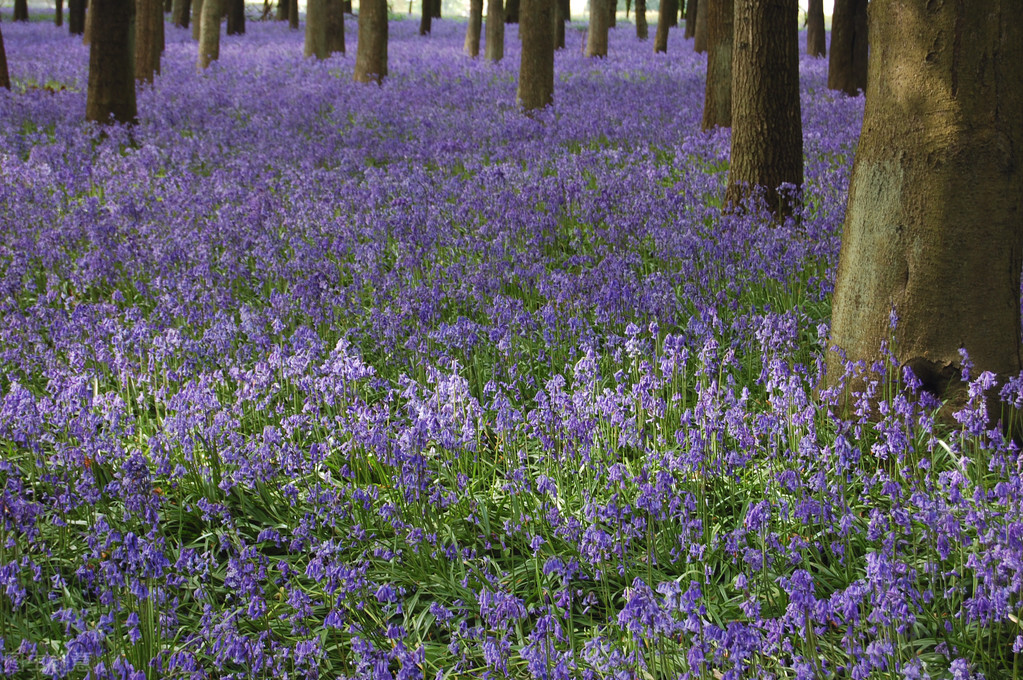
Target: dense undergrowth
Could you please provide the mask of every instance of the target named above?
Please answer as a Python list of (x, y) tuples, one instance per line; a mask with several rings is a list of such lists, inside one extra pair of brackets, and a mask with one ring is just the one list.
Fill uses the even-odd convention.
[(958, 431), (936, 426), (931, 403), (891, 393), (876, 419), (838, 420), (818, 392), (840, 225), (863, 101), (827, 91), (824, 60), (802, 60), (807, 209), (799, 221), (773, 227), (761, 214), (721, 215), (729, 132), (699, 133), (705, 62), (675, 33), (668, 54), (657, 56), (624, 25), (614, 30), (608, 60), (582, 59), (583, 25), (571, 25), (568, 50), (557, 53), (556, 106), (530, 119), (514, 108), (518, 46), (511, 26), (505, 61), (496, 67), (461, 55), (463, 24), (443, 20), (425, 40), (410, 20), (391, 24), (391, 76), (382, 88), (351, 83), (352, 56), (303, 61), (300, 34), (276, 23), (250, 23), (247, 36), (224, 39), (219, 63), (200, 75), (187, 32), (169, 28), (162, 76), (139, 93), (140, 125), (101, 132), (83, 123), (87, 52), (52, 25), (3, 25), (15, 92), (0, 97), (0, 671), (8, 677), (171, 678), (825, 678), (1016, 677), (1023, 534), (1018, 449), (985, 429), (980, 400), (961, 413)]

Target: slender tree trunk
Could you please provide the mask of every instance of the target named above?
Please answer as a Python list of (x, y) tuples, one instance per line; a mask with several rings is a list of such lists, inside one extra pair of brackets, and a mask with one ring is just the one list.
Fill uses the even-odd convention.
[(192, 18), (191, 27), (193, 40), (198, 41), (200, 38), (203, 10), (205, 0), (192, 0), (191, 6), (192, 14)]
[(329, 55), (327, 47), (327, 0), (307, 0), (306, 11), (306, 19), (304, 49), (304, 55), (307, 59), (312, 56), (318, 59), (324, 59)]
[(685, 8), (685, 26), (684, 39), (690, 39), (695, 38), (697, 21), (697, 13), (699, 0), (687, 0)]
[(768, 208), (778, 217), (790, 215), (798, 198), (778, 191), (784, 183), (799, 188), (803, 182), (803, 159), (798, 66), (798, 0), (780, 0), (773, 2), (758, 0), (736, 0), (734, 7), (734, 39), (732, 73), (732, 123), (731, 158), (726, 203), (735, 208), (754, 192), (763, 189)]
[(635, 9), (636, 33), (638, 39), (643, 40), (648, 39), (648, 25), (646, 15), (646, 0), (636, 0)]
[(173, 4), (173, 0), (164, 0), (164, 14), (168, 13), (172, 11)]
[(591, 0), (588, 33), (585, 53), (585, 57), (606, 57), (608, 49), (608, 39), (610, 12), (608, 8), (608, 0)]
[(867, 85), (867, 68), (868, 46), (867, 23), (867, 0), (835, 0), (832, 27), (831, 49), (829, 62), (828, 85), (830, 89), (842, 91), (850, 95), (855, 95), (861, 90), (865, 90)]
[(566, 24), (569, 20), (570, 14), (570, 0), (555, 0), (555, 16), (554, 23), (555, 37), (554, 39), (555, 49), (564, 49), (566, 46)]
[(171, 19), (171, 23), (175, 26), (182, 28), (189, 28), (189, 23), (192, 0), (173, 0)]
[(0, 87), (9, 90), (11, 89), (11, 84), (4, 45), (3, 42), (2, 31), (0, 31)]
[(245, 22), (245, 0), (227, 0), (228, 6), (226, 35), (240, 35), (244, 34), (246, 29)]
[(484, 57), (486, 61), (494, 63), (500, 62), (503, 58), (504, 32), (504, 17), (503, 0), (487, 0), (486, 35), (484, 50)]
[(276, 20), (281, 21), (288, 21), (290, 12), (290, 0), (278, 0)]
[(432, 18), (442, 18), (442, 0), (432, 0), (431, 9), (432, 14)]
[[(836, 387), (844, 376), (841, 355), (869, 366), (886, 359), (882, 344), (901, 368), (910, 368), (925, 390), (947, 400), (944, 421), (965, 399), (960, 348), (965, 349), (973, 365), (972, 378), (987, 370), (1002, 380), (1021, 372), (1020, 272), (1023, 265), (1023, 115), (1023, 29), (1016, 0), (964, 0), (954, 3), (913, 3), (873, 0), (870, 10), (869, 94), (853, 170), (834, 295), (827, 383)], [(875, 375), (858, 373), (845, 386), (845, 399)], [(998, 417), (997, 386), (987, 395), (991, 425)], [(898, 322), (891, 328), (892, 312)]]
[(160, 30), (163, 22), (162, 0), (135, 0), (136, 23), (135, 34), (135, 79), (147, 83), (152, 83), (154, 76), (160, 72), (161, 42)]
[(14, 0), (14, 8), (13, 21), (28, 21), (29, 19), (27, 0)]
[(698, 53), (705, 53), (707, 50), (707, 11), (708, 9), (706, 0), (699, 0), (696, 12), (696, 22), (694, 38), (694, 50)]
[(421, 0), (422, 6), (421, 18), (419, 28), (419, 36), (425, 36), (430, 34), (432, 29), (432, 20), (433, 16), (432, 9), (433, 0)]
[(605, 0), (608, 14), (608, 25), (610, 29), (616, 27), (617, 11), (617, 0)]
[(327, 47), (328, 55), (337, 54), (342, 54), (346, 53), (345, 38), (344, 13), (344, 4), (342, 0), (327, 0)]
[(519, 23), (519, 9), (521, 0), (507, 0), (504, 7), (505, 22), (508, 24), (515, 24)]
[(353, 14), (352, 0), (343, 0), (342, 4), (344, 13), (349, 15)]
[(85, 28), (85, 0), (68, 0), (68, 26), (70, 35), (83, 35)]
[(64, 5), (63, 0), (56, 0), (55, 7), (55, 11), (54, 20), (56, 27), (63, 27), (63, 16), (64, 14), (63, 9)]
[(483, 0), (470, 0), (469, 17), (464, 44), (464, 50), (468, 56), (474, 58), (478, 57), (480, 49), (480, 42), (482, 27), (482, 22)]
[(86, 120), (105, 124), (115, 121), (125, 123), (135, 122), (137, 115), (132, 40), (131, 32), (134, 19), (134, 0), (90, 0), (89, 13), (93, 27), (93, 35), (90, 45), (89, 68), (86, 108)]
[(94, 17), (95, 13), (93, 9), (91, 1), (88, 5), (85, 15), (85, 19), (84, 30), (82, 38), (84, 45), (90, 45), (93, 31)]
[(220, 34), (221, 0), (204, 0), (202, 8), (200, 27), (201, 25), (198, 54), (198, 67), (204, 69), (219, 58)]
[(821, 57), (826, 56), (826, 35), (823, 8), (823, 0), (808, 0), (807, 21), (807, 55), (814, 57)]
[(289, 0), (289, 27), (294, 30), (299, 29), (299, 17), (298, 0)]
[(658, 21), (654, 41), (654, 53), (666, 53), (668, 44), (670, 14), (674, 11), (673, 8), (675, 0), (661, 0), (658, 13)]
[(386, 0), (362, 0), (359, 16), (356, 62), (354, 72), (354, 80), (358, 82), (373, 82), (382, 83), (387, 74), (387, 48), (388, 32)]
[(702, 130), (708, 130), (714, 127), (730, 127), (732, 116), (732, 65), (734, 0), (700, 0), (707, 5), (707, 24), (708, 52), (705, 100), (702, 122)]
[[(554, 70), (554, 51), (552, 23), (553, 0), (521, 0), (520, 34), (522, 46), (517, 98), (519, 104), (526, 112), (546, 107), (553, 102)], [(590, 12), (592, 22), (594, 13)]]

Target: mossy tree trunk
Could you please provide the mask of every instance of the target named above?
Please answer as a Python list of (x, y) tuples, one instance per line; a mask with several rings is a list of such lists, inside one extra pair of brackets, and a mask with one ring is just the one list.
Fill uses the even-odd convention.
[(173, 0), (171, 16), (171, 23), (175, 26), (182, 28), (189, 28), (190, 16), (192, 0)]
[(867, 10), (867, 0), (835, 0), (832, 24), (832, 34), (828, 76), (828, 85), (830, 89), (842, 91), (852, 96), (867, 88), (868, 33)]
[(200, 37), (204, 0), (192, 0), (192, 4), (191, 8), (192, 12), (192, 16), (191, 27), (193, 40), (198, 41)]
[(487, 0), (486, 34), (484, 50), (484, 57), (487, 62), (497, 63), (503, 59), (504, 33), (504, 27), (505, 21), (503, 0)]
[(112, 122), (133, 123), (137, 117), (134, 70), (133, 37), (134, 10), (135, 0), (91, 0), (88, 11), (91, 18), (93, 35), (90, 44), (88, 85), (86, 107), (86, 119), (103, 124)]
[(823, 0), (808, 0), (807, 19), (807, 55), (815, 57), (821, 57), (826, 56), (827, 51), (826, 42), (826, 36), (823, 6)]
[[(899, 366), (911, 368), (925, 389), (956, 405), (965, 399), (960, 349), (966, 349), (975, 377), (986, 370), (1003, 379), (1021, 372), (1020, 272), (1023, 265), (1023, 116), (1023, 29), (1016, 0), (963, 0), (953, 3), (908, 3), (895, 0), (872, 0), (870, 12), (871, 51), (865, 115), (852, 175), (833, 302), (828, 383), (837, 386), (843, 375), (841, 356), (870, 365), (882, 359), (883, 342)], [(846, 386), (847, 395), (874, 375), (856, 375)], [(898, 322), (891, 328), (892, 312)]]
[(763, 191), (767, 206), (779, 218), (791, 214), (798, 197), (778, 190), (784, 183), (799, 188), (803, 182), (803, 157), (798, 63), (798, 0), (734, 0), (734, 38), (732, 72), (732, 131), (730, 169), (726, 197), (726, 203), (736, 209), (754, 192)]
[(221, 0), (204, 0), (201, 14), (199, 46), (198, 53), (198, 67), (205, 70), (213, 61), (219, 60), (221, 10)]
[(373, 82), (382, 83), (387, 74), (388, 11), (386, 0), (363, 0), (360, 6), (356, 61), (354, 72), (354, 80), (358, 82)]
[(545, 107), (553, 102), (554, 70), (554, 37), (552, 26), (554, 0), (521, 0), (520, 33), (522, 46), (517, 96), (518, 103), (527, 112)]
[(732, 65), (734, 0), (700, 0), (707, 5), (707, 26), (708, 52), (705, 103), (702, 120), (702, 129), (707, 130), (716, 127), (730, 127), (732, 114)]

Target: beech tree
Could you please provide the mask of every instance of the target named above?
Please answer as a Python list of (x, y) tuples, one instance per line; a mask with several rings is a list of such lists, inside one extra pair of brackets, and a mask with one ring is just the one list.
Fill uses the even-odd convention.
[(28, 21), (29, 19), (27, 0), (14, 0), (14, 6), (13, 21)]
[(245, 0), (227, 0), (227, 14), (226, 35), (241, 35), (245, 33)]
[(173, 0), (171, 16), (171, 23), (175, 26), (188, 29), (190, 16), (192, 0)]
[(687, 0), (685, 7), (685, 26), (684, 39), (695, 38), (697, 16), (698, 0)]
[(527, 111), (543, 108), (552, 103), (553, 99), (554, 73), (554, 55), (552, 22), (554, 0), (520, 0), (520, 15), (521, 56), (517, 96), (519, 105)]
[(3, 42), (2, 31), (0, 31), (0, 88), (11, 89), (11, 85), (5, 50)]
[(192, 18), (191, 27), (193, 40), (199, 41), (200, 37), (204, 0), (192, 0), (191, 8), (192, 12)]
[(299, 27), (299, 17), (298, 0), (289, 0), (289, 27), (293, 30), (297, 30)]
[(646, 0), (636, 0), (635, 8), (636, 34), (638, 39), (645, 40), (648, 38), (648, 24), (646, 14)]
[(668, 39), (671, 15), (677, 12), (675, 0), (661, 0), (659, 5), (658, 18), (654, 41), (654, 53), (663, 53), (667, 52)]
[(306, 8), (306, 21), (304, 45), (304, 54), (306, 58), (313, 56), (319, 59), (324, 59), (329, 55), (327, 47), (327, 0), (308, 0)]
[(469, 17), (464, 44), (464, 50), (469, 57), (476, 58), (479, 54), (482, 25), (483, 0), (470, 0), (469, 13)]
[(70, 35), (83, 35), (85, 28), (85, 0), (68, 0), (68, 26)]
[(221, 11), (221, 0), (202, 0), (202, 12), (200, 18), (200, 31), (198, 55), (198, 67), (204, 69), (219, 58)]
[(433, 11), (432, 13), (433, 0), (421, 0), (422, 6), (421, 18), (419, 28), (419, 35), (424, 36), (430, 34), (432, 26)]
[(520, 0), (508, 0), (504, 6), (505, 23), (510, 24), (515, 24), (519, 23), (520, 9)]
[(614, 0), (590, 0), (590, 10), (585, 57), (607, 57), (610, 14), (608, 4)]
[(358, 37), (354, 80), (358, 82), (374, 82), (381, 83), (387, 74), (387, 61), (388, 17), (386, 0), (362, 0), (358, 20)]
[(807, 52), (809, 56), (819, 57), (826, 56), (827, 51), (826, 42), (826, 36), (823, 6), (823, 0), (808, 0), (808, 4), (806, 24), (807, 28)]
[[(1023, 265), (1023, 115), (1023, 30), (1015, 0), (964, 0), (954, 3), (909, 3), (898, 0), (872, 0), (866, 109), (851, 180), (833, 303), (828, 382), (835, 386), (843, 375), (842, 356), (871, 365), (882, 358), (881, 347), (884, 341), (900, 366), (910, 368), (926, 390), (954, 403), (963, 399), (961, 347), (973, 365), (973, 376), (988, 370), (1003, 379), (1021, 372), (1020, 272)], [(869, 369), (853, 379), (846, 389), (858, 389), (871, 374)], [(891, 328), (893, 311), (898, 323)]]
[(163, 0), (136, 0), (135, 39), (135, 80), (151, 83), (155, 75), (160, 72), (160, 67), (163, 38)]
[(707, 130), (716, 127), (730, 127), (732, 119), (732, 64), (734, 0), (701, 0), (707, 7), (707, 28), (708, 50), (705, 102), (702, 121), (702, 129)]
[(790, 184), (798, 188), (803, 184), (803, 158), (798, 63), (798, 0), (734, 0), (734, 38), (732, 72), (732, 130), (730, 167), (726, 198), (728, 205), (737, 207), (754, 192), (763, 191), (769, 209), (778, 217), (791, 214), (795, 197), (779, 192), (781, 185)]
[(852, 96), (867, 88), (868, 33), (867, 10), (867, 0), (835, 0), (832, 22), (832, 34), (828, 78), (828, 88), (835, 90), (840, 90)]
[(328, 54), (346, 53), (344, 17), (345, 12), (343, 0), (326, 0), (327, 4), (327, 48)]
[(496, 63), (503, 59), (504, 27), (505, 22), (503, 0), (487, 0), (486, 35), (486, 40), (484, 50), (484, 57), (486, 61)]
[(55, 9), (54, 22), (57, 27), (63, 27), (63, 0), (56, 0), (55, 5)]
[(86, 106), (86, 119), (104, 124), (114, 121), (125, 123), (135, 122), (137, 114), (131, 32), (134, 19), (135, 0), (90, 0), (89, 13), (93, 31), (89, 53), (89, 67)]
[(705, 53), (707, 50), (707, 18), (708, 2), (705, 0), (700, 0), (697, 5), (694, 38), (694, 50), (698, 53)]

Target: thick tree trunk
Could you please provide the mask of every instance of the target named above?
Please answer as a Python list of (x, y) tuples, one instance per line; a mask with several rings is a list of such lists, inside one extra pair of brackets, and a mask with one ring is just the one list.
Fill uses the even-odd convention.
[(13, 21), (28, 21), (29, 19), (27, 0), (14, 0), (14, 6)]
[(705, 53), (707, 50), (707, 17), (708, 3), (704, 0), (700, 0), (697, 5), (695, 30), (694, 37), (694, 50), (698, 53)]
[(430, 34), (432, 29), (432, 20), (433, 16), (432, 9), (433, 0), (421, 0), (422, 6), (421, 18), (419, 28), (419, 36), (425, 36)]
[(685, 27), (684, 38), (687, 39), (695, 38), (697, 18), (698, 0), (687, 0), (685, 8)]
[(808, 0), (807, 19), (807, 55), (814, 57), (821, 57), (826, 56), (827, 51), (826, 42), (826, 36), (823, 6), (823, 0)]
[(484, 50), (484, 57), (486, 61), (494, 63), (500, 62), (503, 58), (504, 34), (504, 17), (503, 0), (487, 0), (486, 35)]
[(63, 0), (56, 0), (55, 7), (54, 22), (57, 27), (63, 27), (63, 17), (64, 13), (63, 11), (64, 5)]
[(5, 50), (3, 42), (2, 31), (0, 31), (0, 88), (11, 90), (11, 85)]
[(203, 0), (200, 27), (200, 33), (198, 55), (198, 67), (204, 69), (219, 58), (220, 34), (221, 0)]
[(675, 0), (661, 0), (658, 13), (658, 21), (654, 41), (654, 53), (666, 53), (668, 42), (670, 14), (675, 10), (673, 9)]
[(193, 40), (199, 41), (202, 21), (203, 8), (205, 0), (192, 0), (192, 7), (191, 5), (192, 16), (191, 27)]
[(373, 82), (382, 83), (387, 74), (388, 9), (386, 0), (363, 0), (360, 6), (356, 61), (354, 72), (354, 80), (358, 82)]
[(504, 6), (505, 23), (510, 24), (515, 24), (519, 23), (520, 13), (520, 4), (521, 0), (507, 0)]
[(636, 0), (635, 8), (636, 34), (638, 39), (643, 40), (648, 39), (648, 25), (646, 15), (646, 0)]
[(732, 131), (730, 168), (726, 199), (728, 206), (737, 207), (754, 192), (762, 190), (769, 208), (778, 218), (790, 214), (798, 197), (778, 192), (781, 185), (790, 184), (797, 188), (803, 184), (803, 159), (798, 66), (798, 0), (780, 0), (773, 2), (758, 0), (736, 0), (734, 7), (734, 39), (732, 73)]
[(135, 59), (135, 79), (147, 83), (152, 83), (154, 76), (160, 72), (160, 59), (162, 50), (161, 30), (163, 22), (162, 0), (136, 0)]
[(705, 104), (702, 121), (702, 129), (707, 130), (716, 127), (730, 127), (732, 115), (732, 60), (734, 4), (733, 0), (701, 0), (707, 7), (707, 23), (708, 53)]
[(480, 49), (480, 42), (482, 27), (483, 0), (470, 0), (469, 17), (464, 44), (464, 50), (468, 56), (474, 58), (478, 57)]
[(240, 35), (244, 34), (246, 29), (245, 22), (245, 0), (228, 0), (226, 34), (229, 35)]
[(342, 54), (346, 53), (345, 38), (344, 15), (344, 4), (342, 0), (327, 0), (327, 34), (326, 38), (328, 55), (337, 54)]
[(835, 90), (839, 90), (853, 96), (867, 87), (868, 36), (867, 31), (867, 0), (835, 0), (832, 22), (832, 35), (828, 77), (828, 88)]
[(171, 23), (175, 26), (182, 28), (188, 28), (190, 16), (192, 0), (173, 0), (171, 16)]
[[(884, 359), (882, 343), (900, 366), (910, 368), (927, 391), (949, 400), (948, 412), (963, 402), (965, 387), (961, 382), (962, 347), (973, 364), (973, 378), (988, 370), (1003, 379), (1021, 372), (1020, 272), (1023, 265), (1023, 116), (1023, 32), (1016, 0), (965, 0), (955, 3), (911, 3), (875, 0), (871, 3), (869, 79), (865, 116), (852, 176), (833, 303), (828, 383), (837, 386), (844, 373), (840, 354), (869, 366)], [(860, 388), (869, 374), (854, 376), (845, 392)], [(898, 318), (892, 330), (891, 312)], [(989, 411), (993, 422), (999, 411)]]
[(134, 20), (134, 0), (91, 0), (89, 7), (93, 31), (90, 47), (88, 84), (85, 119), (103, 124), (113, 122), (134, 123), (137, 117), (132, 41), (131, 31)]
[(606, 57), (608, 49), (608, 39), (610, 12), (608, 8), (609, 0), (591, 0), (588, 32), (585, 53), (585, 57)]
[(88, 46), (91, 42), (91, 38), (93, 31), (94, 18), (95, 14), (92, 9), (92, 4), (90, 1), (85, 16), (84, 30), (82, 36), (83, 44)]
[(521, 0), (520, 35), (522, 44), (517, 99), (520, 106), (527, 112), (545, 107), (553, 102), (554, 70), (554, 51), (552, 23), (553, 0)]
[(325, 59), (329, 55), (327, 47), (327, 0), (307, 0), (306, 11), (306, 20), (304, 50), (304, 56), (307, 58), (312, 56), (318, 59)]
[(298, 0), (289, 0), (289, 27), (294, 30), (299, 29), (299, 17)]
[(68, 26), (70, 35), (83, 35), (85, 28), (85, 0), (68, 0)]

